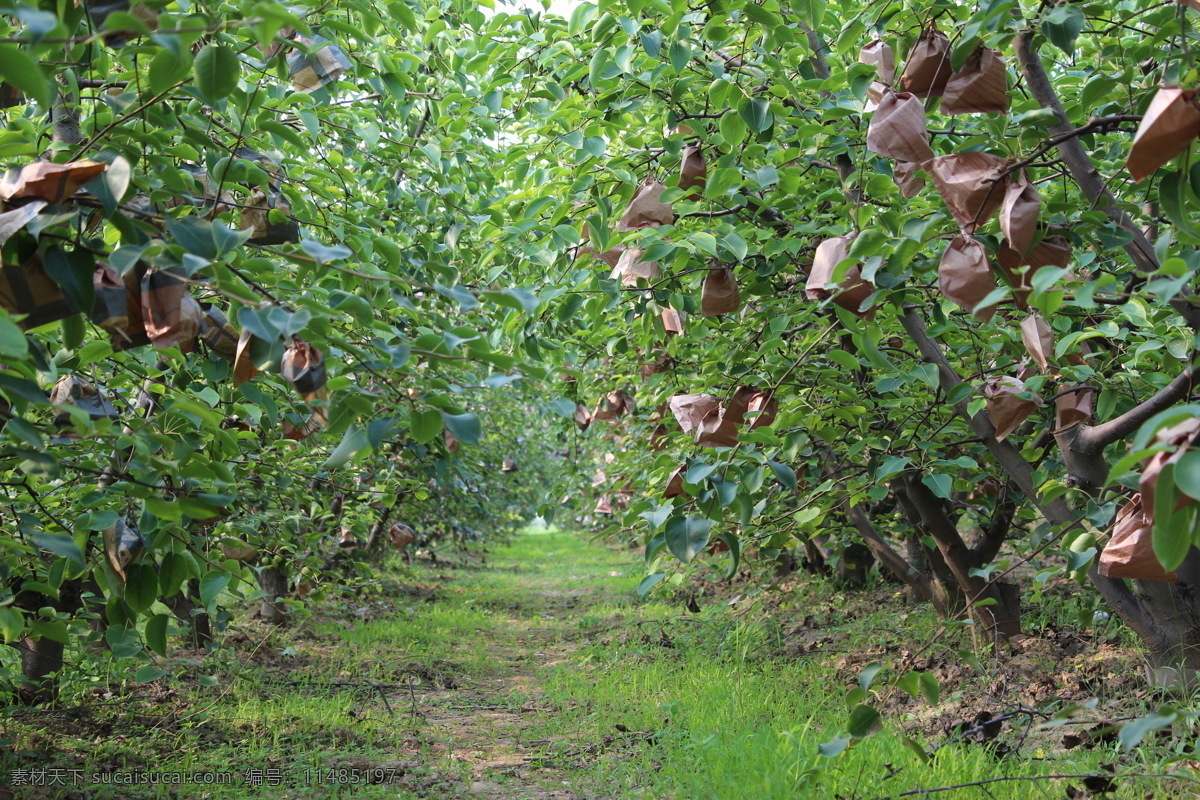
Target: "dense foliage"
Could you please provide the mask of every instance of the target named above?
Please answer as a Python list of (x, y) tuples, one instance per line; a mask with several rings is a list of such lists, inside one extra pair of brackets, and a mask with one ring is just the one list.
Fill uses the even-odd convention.
[[(949, 616), (970, 615), (987, 639), (1020, 631), (1019, 594), (1065, 570), (1092, 585), (1145, 643), (1164, 683), (1200, 667), (1195, 508), (1200, 460), (1192, 451), (1191, 360), (1199, 314), (1192, 302), (1200, 179), (1189, 158), (1200, 120), (1192, 93), (1157, 90), (1196, 82), (1190, 6), (930, 0), (865, 5), (834, 0), (577, 3), (568, 17), (457, 2), (227, 3), (205, 8), (172, 2), (10, 5), (0, 51), (5, 90), (3, 256), (0, 393), (6, 400), (0, 467), (7, 537), (0, 541), (0, 634), (21, 653), (27, 694), (63, 666), (63, 647), (102, 641), (154, 678), (172, 630), (204, 640), (210, 614), (261, 587), (269, 618), (296, 582), (308, 588), (346, 548), (377, 554), (395, 523), (413, 525), (420, 540), (489, 536), (530, 518), (601, 514), (647, 549), (646, 592), (706, 549), (729, 563), (801, 547), (824, 559), (866, 545), (884, 567)], [(1094, 564), (1118, 519), (1141, 531), (1157, 576), (1131, 582)], [(1004, 579), (1014, 558), (1037, 552), (1063, 564), (1019, 588)]]

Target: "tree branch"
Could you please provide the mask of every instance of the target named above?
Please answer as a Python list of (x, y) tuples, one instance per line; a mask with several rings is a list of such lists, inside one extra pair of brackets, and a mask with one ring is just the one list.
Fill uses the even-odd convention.
[[(1042, 499), (1034, 482), (1032, 466), (1009, 441), (997, 441), (994, 428), (984, 411), (970, 416), (967, 399), (963, 399), (954, 405), (955, 410), (971, 427), (1020, 491), (1039, 507), (1046, 519), (1054, 525), (1065, 525), (1075, 522), (1076, 516), (1061, 497), (1048, 501)], [(941, 390), (948, 393), (963, 382), (948, 360), (938, 344), (929, 337), (924, 321), (919, 315), (917, 306), (907, 305), (900, 321), (926, 362), (938, 366)]]
[(1195, 385), (1194, 367), (1189, 366), (1182, 373), (1152, 396), (1123, 414), (1107, 422), (1081, 430), (1076, 440), (1076, 448), (1085, 453), (1097, 453), (1108, 445), (1128, 437), (1149, 418), (1162, 411), (1189, 397)]
[[(1060, 121), (1049, 128), (1054, 137), (1059, 154), (1084, 195), (1119, 227), (1130, 234), (1132, 240), (1123, 247), (1140, 273), (1151, 273), (1157, 270), (1159, 265), (1152, 245), (1144, 233), (1117, 203), (1077, 136), (1071, 135), (1074, 131), (1033, 44), (1034, 33), (1031, 29), (1016, 34), (1014, 47), (1019, 65), (1029, 91), (1042, 107), (1054, 111)], [(1193, 329), (1200, 330), (1200, 309), (1182, 299), (1172, 299), (1171, 305)]]
[(866, 545), (876, 557), (893, 575), (915, 591), (924, 600), (932, 600), (934, 596), (932, 580), (926, 575), (912, 567), (878, 532), (860, 507), (848, 507), (847, 515)]

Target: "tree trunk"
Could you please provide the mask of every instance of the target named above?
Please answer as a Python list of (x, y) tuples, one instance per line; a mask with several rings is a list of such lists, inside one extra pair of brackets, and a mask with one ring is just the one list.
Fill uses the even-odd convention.
[[(922, 482), (920, 471), (910, 471), (902, 476), (903, 496), (902, 506), (911, 508), (916, 517), (914, 521), (936, 542), (938, 553), (950, 575), (937, 581), (949, 591), (961, 592), (966, 603), (971, 605), (970, 612), (986, 640), (995, 642), (1020, 633), (1020, 612), (1019, 593), (1014, 585), (993, 582), (972, 573), (972, 569), (984, 566), (976, 552), (966, 544), (959, 531), (952, 510)], [(990, 605), (978, 605), (981, 601), (992, 600)], [(930, 564), (936, 564), (937, 558), (933, 557)]]
[(868, 573), (875, 560), (870, 549), (864, 545), (856, 543), (851, 543), (844, 548), (836, 567), (836, 575), (851, 585), (860, 588), (866, 585)]
[(288, 618), (286, 608), (278, 601), (288, 595), (288, 584), (286, 567), (281, 565), (263, 568), (258, 574), (259, 586), (267, 594), (263, 597), (260, 609), (260, 615), (265, 621), (275, 624), (284, 624)]
[(194, 600), (199, 594), (199, 582), (193, 579), (186, 582), (180, 592), (170, 598), (165, 597), (163, 601), (178, 619), (186, 623), (188, 627), (188, 638), (190, 646), (201, 649), (212, 642), (211, 620), (208, 614)]
[(973, 609), (973, 614), (983, 630), (986, 638), (990, 641), (998, 641), (1021, 634), (1021, 608), (1019, 587), (1015, 584), (1003, 582), (989, 582), (983, 592), (983, 600), (993, 600), (993, 604), (977, 606)]
[(48, 702), (56, 698), (57, 686), (54, 676), (63, 666), (64, 647), (62, 643), (44, 638), (35, 641), (27, 638), (12, 645), (21, 653), (21, 680), (18, 687), (18, 694), (22, 703), (33, 705)]

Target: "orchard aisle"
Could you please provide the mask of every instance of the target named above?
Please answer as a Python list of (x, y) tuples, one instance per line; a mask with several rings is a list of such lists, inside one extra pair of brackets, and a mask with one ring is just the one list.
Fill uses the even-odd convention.
[(510, 800), (573, 800), (596, 796), (581, 790), (559, 766), (561, 759), (585, 758), (595, 745), (571, 745), (583, 731), (562, 728), (553, 718), (560, 709), (545, 698), (543, 683), (559, 669), (572, 669), (571, 657), (582, 644), (590, 644), (624, 617), (623, 609), (635, 602), (638, 554), (589, 544), (579, 535), (560, 532), (530, 532), (519, 537), (513, 545), (493, 548), (479, 563), (472, 561), (449, 573), (436, 601), (413, 621), (419, 625), (423, 618), (430, 626), (428, 637), (454, 643), (445, 660), (464, 669), (450, 687), (415, 693), (416, 710), (427, 726), (421, 737), (432, 746), (429, 766), (452, 774), (465, 770), (469, 796)]

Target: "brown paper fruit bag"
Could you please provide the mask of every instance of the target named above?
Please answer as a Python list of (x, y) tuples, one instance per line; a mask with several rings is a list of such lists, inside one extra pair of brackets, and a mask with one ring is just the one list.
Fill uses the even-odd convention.
[(178, 346), (185, 352), (192, 350), (201, 326), (201, 312), (198, 304), (188, 293), (187, 280), (180, 271), (173, 268), (165, 270), (149, 270), (141, 281), (141, 301), (144, 329), (154, 347), (160, 349)]
[(986, 153), (970, 152), (933, 158), (922, 165), (930, 177), (952, 216), (966, 233), (972, 233), (976, 227), (986, 222), (1000, 209), (1005, 196), (1007, 179), (1001, 177), (1010, 163), (1006, 160)]
[(592, 421), (614, 421), (621, 416), (633, 411), (635, 404), (632, 398), (622, 390), (611, 391), (601, 399), (592, 414)]
[(126, 312), (128, 323), (123, 335), (110, 335), (110, 341), (115, 350), (120, 351), (149, 345), (151, 342), (146, 332), (141, 293), (141, 284), (147, 272), (147, 267), (144, 262), (139, 261), (127, 270), (121, 278), (126, 290)]
[(209, 349), (225, 360), (232, 362), (236, 359), (239, 335), (224, 313), (214, 305), (205, 303), (201, 305), (203, 320), (205, 326), (202, 332), (202, 339)]
[(684, 325), (682, 315), (676, 310), (672, 308), (664, 308), (661, 312), (660, 318), (666, 334), (669, 336), (679, 335), (684, 333)]
[(83, 184), (106, 171), (108, 167), (107, 163), (86, 161), (59, 163), (41, 161), (8, 171), (0, 180), (0, 199), (10, 203), (23, 199), (39, 199), (51, 204), (58, 203), (74, 195)]
[(778, 410), (778, 401), (771, 393), (757, 392), (749, 401), (747, 412), (749, 419), (749, 426), (751, 430), (772, 425), (776, 418)]
[(896, 66), (896, 59), (894, 51), (889, 45), (876, 37), (860, 51), (859, 62), (875, 66), (878, 80), (885, 84), (890, 84), (895, 80)]
[(732, 447), (737, 445), (738, 423), (727, 414), (726, 409), (718, 408), (707, 413), (696, 428), (695, 442), (698, 446), (707, 447)]
[(1060, 394), (1055, 398), (1056, 410), (1055, 433), (1061, 432), (1081, 424), (1089, 424), (1092, 420), (1094, 404), (1094, 390), (1077, 385), (1075, 391)]
[(644, 261), (640, 260), (641, 256), (645, 251), (641, 248), (630, 247), (623, 252), (609, 276), (610, 279), (619, 280), (622, 286), (631, 287), (637, 287), (639, 279), (652, 282), (661, 276), (661, 270), (657, 262)]
[(890, 85), (877, 81), (873, 81), (868, 86), (866, 93), (866, 100), (864, 104), (864, 113), (872, 113), (877, 109), (885, 94), (891, 90)]
[(988, 262), (986, 251), (982, 244), (969, 236), (958, 235), (950, 244), (941, 259), (938, 272), (940, 292), (982, 321), (990, 320), (996, 310), (994, 304), (981, 309), (978, 304), (997, 287)]
[[(1158, 431), (1153, 442), (1155, 444), (1166, 444), (1174, 446), (1174, 451), (1161, 451), (1154, 454), (1144, 463), (1139, 486), (1143, 503), (1143, 513), (1149, 522), (1153, 522), (1157, 484), (1163, 468), (1168, 464), (1176, 464), (1195, 443), (1200, 433), (1200, 418), (1189, 418), (1178, 424)], [(1177, 510), (1191, 503), (1193, 499), (1181, 492)]]
[[(310, 37), (294, 35), (293, 40), (301, 46), (291, 49), (286, 59), (291, 83), (294, 89), (300, 92), (309, 93), (338, 81), (353, 65), (346, 53), (338, 46), (332, 43), (326, 38), (315, 34)], [(314, 52), (305, 52), (306, 48)]]
[(294, 339), (292, 344), (285, 352), (280, 363), (280, 374), (304, 400), (312, 399), (325, 388), (327, 377), (325, 362), (322, 353), (315, 347), (302, 339)]
[(1175, 582), (1179, 579), (1175, 573), (1164, 570), (1153, 551), (1151, 522), (1144, 516), (1142, 495), (1136, 492), (1117, 513), (1111, 538), (1100, 554), (1098, 561), (1098, 572), (1106, 577), (1165, 582)]
[(1200, 134), (1200, 105), (1197, 101), (1197, 91), (1176, 87), (1163, 87), (1158, 91), (1146, 111), (1136, 134), (1126, 162), (1126, 168), (1135, 181), (1140, 181), (1179, 154), (1190, 148), (1192, 143)]
[(905, 67), (900, 79), (900, 86), (903, 91), (910, 92), (919, 97), (941, 96), (952, 74), (949, 41), (935, 26), (923, 31), (909, 52), (905, 62)]
[(921, 164), (917, 163), (895, 162), (893, 166), (893, 174), (894, 180), (902, 196), (910, 199), (916, 196), (925, 187), (925, 175)]
[(285, 351), (280, 363), (280, 374), (310, 407), (312, 414), (308, 425), (315, 424), (323, 428), (328, 424), (327, 411), (324, 407), (311, 405), (315, 401), (327, 400), (329, 396), (326, 386), (327, 373), (323, 354), (315, 347), (302, 339), (294, 339), (292, 345)]
[(835, 304), (865, 319), (873, 319), (876, 309), (871, 308), (864, 312), (859, 310), (862, 304), (874, 291), (874, 286), (862, 279), (860, 266), (855, 264), (845, 271), (837, 284), (839, 290), (835, 293), (826, 288), (828, 284), (833, 283), (837, 266), (850, 257), (848, 251), (855, 236), (833, 237), (824, 241), (817, 247), (806, 283), (806, 297), (812, 300), (823, 300), (832, 296)]
[(1072, 254), (1071, 244), (1065, 237), (1056, 236), (1045, 238), (1034, 246), (1027, 255), (1022, 255), (1010, 247), (1006, 241), (1001, 243), (997, 256), (997, 261), (1001, 272), (1007, 279), (1011, 287), (1018, 306), (1023, 309), (1028, 305), (1028, 297), (1032, 290), (1031, 280), (1036, 271), (1044, 266), (1069, 267)]
[(27, 315), (18, 324), (23, 331), (60, 320), (78, 313), (75, 304), (46, 273), (40, 256), (35, 252), (22, 264), (4, 264), (0, 278), (0, 306), (12, 314)]
[[(251, 235), (247, 242), (255, 245), (275, 245), (300, 242), (300, 225), (290, 216), (292, 208), (280, 192), (265, 193), (261, 188), (255, 187), (241, 209), (240, 226), (242, 230), (251, 229)], [(279, 212), (276, 216), (283, 215), (283, 220), (272, 221), (272, 212)]]
[(711, 395), (702, 393), (693, 394), (675, 395), (670, 399), (669, 404), (671, 411), (685, 433), (697, 429), (706, 416), (713, 412), (719, 412), (720, 408), (719, 400)]
[(726, 409), (726, 417), (739, 425), (743, 424), (745, 415), (749, 409), (750, 402), (755, 395), (759, 394), (758, 387), (750, 385), (739, 385), (735, 389)]
[(145, 542), (137, 527), (126, 518), (119, 518), (115, 523), (103, 532), (103, 541), (106, 557), (113, 571), (123, 582), (126, 578), (125, 568), (135, 561), (145, 549)]
[(1004, 440), (1043, 404), (1041, 399), (1035, 395), (1033, 400), (1028, 400), (1016, 395), (1026, 391), (1024, 383), (1017, 378), (1005, 376), (987, 377), (984, 390), (987, 414), (996, 432), (995, 436), (998, 441)]
[(1007, 113), (1010, 102), (1007, 90), (1007, 73), (1004, 61), (1000, 53), (994, 49), (978, 47), (958, 72), (953, 73), (946, 85), (940, 107), (942, 113), (951, 115), (970, 113)]
[(866, 142), (867, 149), (878, 154), (901, 161), (920, 163), (933, 158), (934, 154), (928, 143), (924, 103), (913, 94), (887, 91), (883, 96), (868, 127)]
[(590, 426), (592, 419), (591, 413), (583, 404), (577, 403), (572, 416), (575, 423), (581, 432), (586, 431)]
[[(51, 404), (62, 406), (72, 406), (86, 412), (91, 420), (118, 418), (117, 410), (95, 385), (83, 380), (72, 374), (67, 374), (58, 380), (51, 392), (49, 397)], [(67, 413), (56, 415), (54, 422), (58, 426), (70, 425), (71, 416)]]
[(735, 313), (740, 307), (740, 296), (733, 270), (726, 268), (709, 269), (703, 284), (701, 300), (701, 311), (704, 316), (714, 316)]
[(93, 275), (94, 302), (90, 315), (91, 321), (115, 337), (128, 339), (129, 318), (127, 300), (127, 289), (120, 275), (107, 264), (97, 263)]
[(683, 476), (685, 468), (681, 466), (675, 469), (668, 478), (667, 484), (662, 496), (664, 499), (668, 499), (685, 494)]
[(253, 344), (256, 340), (248, 329), (243, 329), (237, 342), (233, 367), (233, 380), (235, 388), (261, 374), (252, 355)]
[(616, 267), (627, 248), (623, 245), (618, 245), (602, 253), (590, 247), (584, 247), (580, 248), (579, 253), (589, 255), (606, 264), (611, 268)]
[(620, 219), (618, 226), (618, 232), (672, 224), (675, 217), (673, 207), (660, 201), (661, 195), (667, 187), (656, 179), (648, 178), (636, 191), (628, 207)]
[(1054, 338), (1052, 329), (1045, 319), (1038, 313), (1034, 313), (1027, 316), (1021, 323), (1020, 327), (1022, 341), (1029, 355), (1038, 366), (1044, 369), (1048, 367), (1053, 356), (1054, 350)]
[(686, 146), (682, 153), (678, 186), (683, 190), (694, 190), (685, 195), (690, 199), (701, 199), (706, 186), (707, 169), (700, 146)]
[(1018, 175), (1010, 176), (1002, 205), (1000, 216), (1000, 226), (1010, 247), (1020, 253), (1026, 253), (1030, 250), (1035, 237), (1041, 206), (1041, 196), (1022, 170)]

